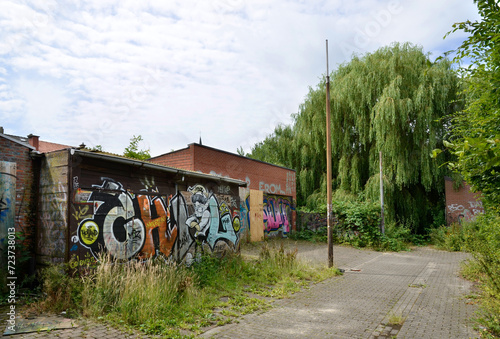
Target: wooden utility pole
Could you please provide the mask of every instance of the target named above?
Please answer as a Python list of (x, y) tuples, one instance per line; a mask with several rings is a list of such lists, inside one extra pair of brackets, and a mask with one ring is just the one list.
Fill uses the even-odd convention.
[(328, 55), (328, 40), (326, 40), (326, 64), (327, 68), (326, 77), (326, 139), (327, 172), (327, 227), (328, 249), (328, 267), (333, 267), (333, 254), (332, 231), (332, 177), (331, 168), (332, 168), (331, 161), (332, 163), (331, 154), (332, 156), (331, 147), (331, 137), (330, 133), (331, 129), (330, 116), (330, 89), (329, 78)]
[(384, 205), (384, 198), (383, 177), (383, 172), (382, 157), (382, 153), (380, 150), (379, 155), (379, 161), (380, 181), (380, 193), (381, 213), (381, 219), (380, 230), (383, 235), (385, 232), (385, 226)]

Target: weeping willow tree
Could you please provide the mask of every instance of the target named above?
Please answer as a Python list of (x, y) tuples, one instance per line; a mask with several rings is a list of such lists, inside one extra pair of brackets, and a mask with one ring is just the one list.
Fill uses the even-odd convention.
[[(332, 146), (334, 189), (368, 199), (378, 200), (379, 190), (379, 151), (383, 154), (385, 202), (388, 220), (411, 226), (416, 232), (420, 232), (433, 221), (433, 214), (443, 210), (444, 168), (429, 156), (434, 148), (440, 147), (448, 126), (443, 118), (454, 112), (458, 81), (447, 59), (432, 63), (419, 47), (406, 43), (382, 48), (373, 53), (354, 58), (349, 62), (340, 66), (331, 74)], [(293, 125), (287, 129), (286, 142), (281, 143), (286, 151), (274, 146), (266, 150), (273, 150), (281, 164), (296, 169), (299, 204), (305, 204), (325, 197), (326, 149), (325, 79), (315, 88), (311, 88), (294, 119)], [(280, 127), (272, 136), (276, 146), (284, 128)], [(265, 142), (252, 150), (252, 154), (262, 150)]]

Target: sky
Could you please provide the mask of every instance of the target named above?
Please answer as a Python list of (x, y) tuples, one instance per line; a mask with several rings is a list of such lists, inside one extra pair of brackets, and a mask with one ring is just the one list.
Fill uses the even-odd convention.
[(316, 86), (326, 71), (326, 39), (328, 44), (330, 70), (334, 71), (340, 64), (348, 62), (354, 54), (363, 55), (395, 42), (408, 42), (420, 46), (433, 59), (459, 46), (466, 36), (461, 31), (443, 39), (454, 23), (479, 19), (473, 0), (332, 0), (328, 1), (222, 0), (201, 1), (181, 0), (132, 1), (126, 0), (55, 1), (51, 0), (0, 0), (0, 124), (7, 134), (26, 136), (34, 133), (42, 140), (74, 146), (83, 143), (89, 147), (100, 145), (106, 151), (121, 155), (133, 136), (142, 135), (141, 149), (149, 149), (152, 157), (184, 147), (201, 139), (204, 145), (235, 153), (240, 146), (246, 152), (272, 132), (277, 125), (292, 123), (292, 114), (297, 113), (310, 88)]

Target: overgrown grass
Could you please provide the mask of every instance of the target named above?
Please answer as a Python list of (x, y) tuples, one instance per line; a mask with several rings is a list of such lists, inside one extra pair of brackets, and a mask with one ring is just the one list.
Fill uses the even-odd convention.
[(500, 337), (500, 215), (496, 214), (479, 215), (474, 221), (448, 227), (443, 227), (434, 231), (431, 235), (435, 245), (439, 248), (452, 251), (457, 251), (461, 250), (470, 252), (473, 257), (462, 269), (462, 274), (467, 278), (477, 283), (480, 293), (479, 298), (480, 314), (477, 320), (482, 327), (482, 337)]
[(159, 334), (173, 338), (188, 337), (199, 333), (206, 327), (230, 323), (240, 315), (266, 309), (271, 305), (268, 297), (282, 298), (305, 287), (312, 281), (318, 281), (339, 273), (334, 269), (311, 267), (304, 265), (297, 260), (295, 251), (286, 250), (282, 246), (273, 246), (265, 242), (257, 260), (243, 260), (239, 255), (226, 255), (220, 258), (209, 256), (205, 256), (191, 266), (167, 264), (163, 262), (117, 264), (112, 262), (107, 258), (103, 258), (101, 264), (84, 276), (70, 276), (60, 267), (49, 267), (44, 274), (44, 288), (47, 298), (40, 306), (45, 309), (59, 312), (63, 310), (74, 310), (77, 314), (140, 330), (148, 334)]

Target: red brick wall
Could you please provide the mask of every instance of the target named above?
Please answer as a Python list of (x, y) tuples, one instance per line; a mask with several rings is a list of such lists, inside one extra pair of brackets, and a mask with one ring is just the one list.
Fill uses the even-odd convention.
[(479, 198), (480, 193), (475, 193), (471, 192), (470, 188), (471, 187), (464, 182), (462, 187), (457, 190), (453, 188), (453, 182), (451, 178), (446, 178), (445, 183), (446, 207), (446, 217), (448, 225), (455, 222), (460, 222), (463, 220), (469, 220), (474, 219), (477, 214), (485, 212), (481, 201)]
[(181, 150), (150, 159), (149, 161), (162, 165), (167, 166), (194, 171), (193, 160), (193, 149), (191, 148), (181, 149)]
[(34, 235), (34, 227), (35, 220), (29, 220), (30, 208), (34, 208), (36, 201), (36, 191), (33, 186), (35, 178), (34, 173), (34, 163), (29, 154), (31, 149), (1, 136), (0, 137), (0, 161), (12, 162), (16, 163), (16, 188), (15, 221), (16, 231), (24, 231), (27, 236)]
[(281, 167), (265, 163), (234, 154), (204, 146), (197, 144), (190, 144), (189, 148), (154, 158), (149, 160), (153, 162), (169, 166), (211, 174), (247, 181), (250, 189), (261, 190), (267, 193), (271, 194), (291, 196), (295, 200), (296, 198), (295, 171)]
[[(150, 159), (150, 161), (164, 165), (216, 175), (246, 181), (249, 189), (259, 190), (263, 191), (274, 199), (279, 198), (273, 196), (282, 196), (286, 201), (290, 200), (288, 205), (290, 210), (283, 225), (277, 230), (285, 234), (291, 230), (295, 230), (296, 215), (295, 211), (296, 189), (296, 174), (294, 170), (289, 169), (258, 161), (245, 157), (198, 144), (190, 144), (188, 148)], [(250, 222), (249, 219), (248, 190), (240, 193), (240, 198), (245, 202), (242, 206), (242, 227), (248, 227)], [(282, 224), (279, 217), (274, 216), (274, 219), (268, 216), (268, 225), (273, 225)]]

